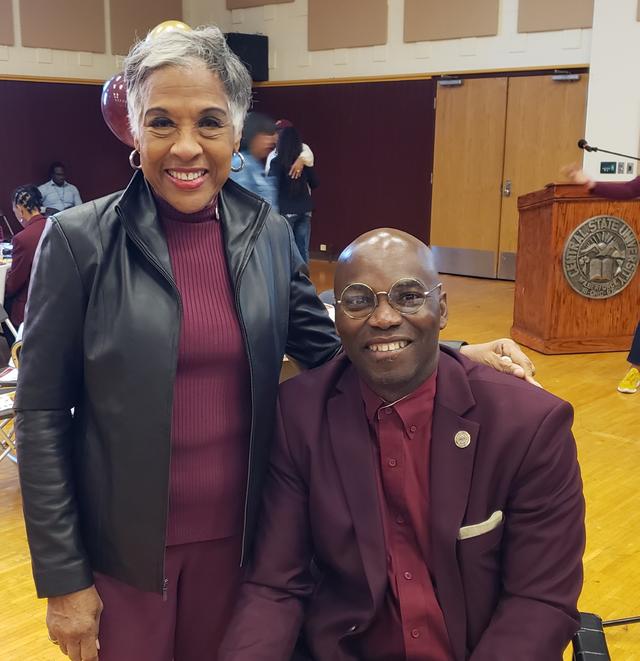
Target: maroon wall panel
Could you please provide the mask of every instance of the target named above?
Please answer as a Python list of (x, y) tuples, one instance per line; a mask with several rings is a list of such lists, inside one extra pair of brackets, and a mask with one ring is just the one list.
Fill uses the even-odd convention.
[(0, 160), (0, 207), (6, 215), (11, 215), (10, 192), (18, 185), (28, 183), (40, 184), (46, 181), (50, 162), (58, 160), (65, 163), (68, 181), (78, 187), (83, 201), (91, 200), (124, 187), (133, 173), (127, 161), (130, 150), (113, 136), (105, 124), (100, 111), (101, 86), (95, 85), (10, 81), (0, 81), (0, 145), (2, 156)]
[(433, 159), (434, 129), (434, 83), (430, 80), (272, 87), (256, 87), (254, 109), (278, 118), (290, 119), (314, 152), (320, 185), (314, 193), (316, 209), (312, 223), (311, 251), (318, 251), (320, 243), (327, 244), (329, 253), (335, 255), (359, 234), (375, 227), (390, 226), (405, 230), (425, 241), (429, 239), (431, 195), (430, 175)]

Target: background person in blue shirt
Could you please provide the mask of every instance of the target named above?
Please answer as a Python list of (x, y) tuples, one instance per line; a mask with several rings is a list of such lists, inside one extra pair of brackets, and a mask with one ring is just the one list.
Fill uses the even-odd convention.
[[(275, 122), (265, 114), (253, 112), (247, 115), (240, 145), (240, 153), (245, 162), (239, 172), (232, 171), (229, 177), (237, 183), (268, 201), (275, 211), (279, 211), (278, 205), (276, 179), (266, 176), (265, 167), (267, 158), (276, 145), (277, 133)], [(241, 164), (237, 157), (232, 160), (232, 168), (238, 168)]]
[(43, 208), (47, 216), (48, 215), (82, 204), (82, 201), (77, 187), (67, 182), (65, 178), (65, 168), (63, 163), (59, 162), (54, 162), (50, 167), (49, 172), (50, 180), (38, 187), (43, 197)]

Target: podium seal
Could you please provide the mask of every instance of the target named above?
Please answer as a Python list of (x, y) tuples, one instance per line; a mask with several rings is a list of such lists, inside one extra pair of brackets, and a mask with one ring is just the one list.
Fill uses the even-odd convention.
[(609, 298), (619, 293), (631, 282), (637, 270), (639, 261), (639, 241), (631, 226), (622, 219), (614, 216), (600, 215), (588, 219), (578, 226), (570, 235), (565, 244), (562, 260), (565, 277), (572, 288), (584, 297), (595, 299)]

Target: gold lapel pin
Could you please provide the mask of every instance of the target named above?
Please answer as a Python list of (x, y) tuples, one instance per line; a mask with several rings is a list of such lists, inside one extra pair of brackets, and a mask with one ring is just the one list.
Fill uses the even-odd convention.
[(455, 435), (454, 439), (455, 445), (459, 448), (465, 448), (469, 446), (471, 442), (471, 438), (470, 434), (466, 431), (458, 431)]

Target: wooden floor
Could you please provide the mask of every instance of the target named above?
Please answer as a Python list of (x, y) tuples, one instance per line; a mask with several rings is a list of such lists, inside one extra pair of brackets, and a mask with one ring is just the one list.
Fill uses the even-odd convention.
[[(572, 403), (576, 413), (574, 428), (585, 485), (588, 541), (585, 559), (585, 584), (580, 604), (582, 610), (595, 612), (606, 619), (640, 614), (640, 507), (638, 503), (640, 476), (640, 395), (620, 395), (614, 388), (625, 371), (625, 357), (622, 353), (560, 356), (544, 356), (529, 352), (538, 367), (538, 378), (547, 389)], [(5, 460), (0, 465), (0, 661), (58, 661), (64, 657), (47, 640), (44, 624), (44, 603), (36, 599), (31, 580), (29, 561), (20, 508), (20, 497), (15, 466)], [(444, 281), (449, 301), (449, 324), (443, 338), (482, 341), (508, 335), (511, 322), (514, 283), (445, 276)], [(606, 630), (611, 657), (617, 661), (640, 661), (640, 628), (640, 624)], [(332, 266), (315, 261), (312, 265), (312, 276), (319, 292), (332, 286)]]

